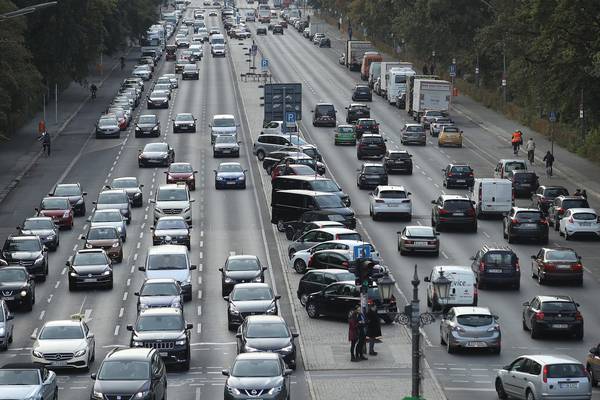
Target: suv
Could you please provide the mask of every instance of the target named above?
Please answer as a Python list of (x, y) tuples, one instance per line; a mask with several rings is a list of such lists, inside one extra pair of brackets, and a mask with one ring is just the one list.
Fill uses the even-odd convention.
[(156, 192), (156, 198), (150, 201), (154, 204), (154, 223), (156, 223), (160, 217), (167, 216), (178, 215), (183, 216), (188, 225), (192, 226), (192, 214), (191, 203), (195, 201), (189, 197), (190, 196), (187, 185), (179, 183), (177, 184), (171, 184), (161, 185)]
[(387, 149), (385, 142), (388, 141), (382, 137), (384, 136), (377, 134), (363, 134), (358, 142), (357, 151), (357, 158), (360, 160), (367, 157), (383, 158), (386, 153)]
[(518, 256), (508, 247), (504, 246), (491, 246), (485, 245), (471, 258), (472, 262), (471, 268), (476, 275), (477, 287), (481, 289), (488, 285), (507, 284), (517, 290), (520, 288), (520, 268)]
[(578, 340), (582, 340), (584, 335), (584, 323), (583, 318), (578, 309), (579, 305), (569, 296), (559, 296), (541, 295), (533, 298), (531, 301), (523, 303), (522, 324), (524, 330), (529, 330), (532, 339), (538, 339), (542, 333), (567, 333), (573, 335)]
[(433, 110), (426, 110), (422, 115), (420, 119), (420, 121), (423, 125), (425, 129), (430, 129), (430, 124), (437, 118), (446, 118), (448, 117), (447, 113), (443, 111)]
[(10, 306), (22, 306), (27, 311), (31, 311), (35, 302), (35, 282), (24, 266), (4, 266), (0, 259), (0, 283), (2, 289), (0, 292), (0, 301), (4, 301)]
[(387, 150), (384, 156), (383, 161), (386, 171), (389, 174), (396, 172), (402, 172), (408, 174), (412, 174), (413, 169), (412, 156), (411, 154), (404, 150)]
[(253, 152), (257, 157), (259, 161), (262, 161), (266, 155), (274, 151), (276, 151), (286, 146), (294, 146), (289, 140), (289, 136), (287, 137), (283, 135), (277, 134), (260, 134), (256, 140), (253, 145)]
[(16, 228), (20, 235), (34, 235), (38, 236), (44, 245), (48, 247), (52, 251), (56, 251), (59, 244), (59, 228), (53, 221), (51, 217), (30, 217), (25, 220), (22, 225)]
[(90, 396), (91, 399), (128, 399), (136, 397), (141, 398), (136, 393), (142, 393), (147, 398), (162, 399), (167, 397), (167, 379), (166, 368), (157, 349), (151, 348), (115, 348), (107, 354), (97, 372), (90, 375), (94, 382)]
[(466, 187), (469, 188), (474, 186), (474, 173), (472, 169), (469, 165), (465, 164), (449, 164), (442, 170), (443, 174), (443, 187), (449, 188), (452, 186)]
[(473, 232), (477, 232), (477, 219), (475, 214), (475, 210), (471, 201), (467, 196), (459, 195), (440, 195), (437, 200), (432, 200), (432, 205), (431, 226), (435, 227), (437, 231), (441, 231), (442, 226), (449, 225), (466, 225)]
[(29, 274), (33, 275), (38, 280), (45, 281), (48, 274), (48, 250), (42, 243), (39, 237), (34, 235), (10, 235), (5, 242), (2, 251), (2, 258), (10, 265), (20, 265), (25, 267)]
[(226, 261), (224, 267), (218, 269), (220, 270), (222, 277), (222, 296), (228, 295), (237, 283), (255, 282), (264, 283), (264, 272), (268, 268), (262, 265), (258, 257), (253, 255), (230, 255)]
[(583, 285), (583, 266), (581, 262), (581, 258), (573, 249), (560, 247), (550, 248), (543, 247), (536, 255), (532, 255), (531, 272), (532, 277), (537, 279), (540, 285), (544, 284), (547, 280), (553, 280), (561, 282), (568, 281), (573, 281), (579, 286)]
[(181, 366), (183, 370), (189, 370), (191, 358), (190, 341), (190, 334), (189, 330), (194, 326), (190, 323), (187, 323), (184, 318), (182, 308), (157, 308), (145, 309), (140, 311), (135, 325), (127, 325), (127, 330), (131, 331), (130, 347), (134, 348), (139, 347), (159, 349), (161, 357), (166, 365), (174, 365)]
[(355, 124), (355, 132), (358, 139), (365, 133), (370, 133), (379, 134), (379, 125), (375, 119), (369, 118), (359, 118)]
[(371, 90), (369, 86), (365, 84), (356, 84), (353, 90), (352, 99), (354, 101), (372, 101), (372, 95)]
[(400, 135), (401, 144), (411, 144), (409, 143), (417, 144), (426, 145), (426, 134), (423, 125), (419, 124), (411, 123), (406, 123), (401, 130)]
[(183, 294), (184, 300), (191, 300), (192, 296), (192, 275), (191, 271), (196, 269), (197, 265), (191, 265), (186, 247), (181, 245), (161, 245), (149, 248), (144, 267), (143, 265), (137, 269), (145, 272), (145, 279), (162, 278), (173, 278), (180, 284)]
[(555, 198), (559, 196), (568, 196), (569, 194), (568, 190), (562, 186), (553, 186), (543, 185), (538, 187), (534, 194), (532, 196), (532, 202), (534, 207), (536, 207), (545, 213), (547, 213), (550, 206)]
[(554, 226), (555, 231), (559, 231), (559, 226), (560, 220), (568, 209), (573, 208), (589, 208), (588, 201), (584, 197), (580, 196), (568, 196), (562, 195), (557, 197), (556, 197), (548, 209), (548, 223), (552, 226)]
[(503, 218), (503, 236), (509, 243), (513, 243), (515, 238), (519, 237), (526, 238), (534, 238), (544, 244), (548, 244), (548, 236), (549, 230), (548, 223), (542, 212), (538, 209), (528, 208), (512, 207), (510, 212)]
[(513, 173), (511, 179), (515, 197), (522, 197), (529, 198), (537, 189), (539, 185), (539, 181), (538, 177), (536, 173), (532, 171), (522, 171), (518, 170)]
[(107, 189), (99, 193), (97, 201), (93, 202), (95, 206), (96, 210), (113, 209), (118, 209), (126, 221), (127, 224), (130, 224), (132, 216), (131, 213), (131, 202), (125, 190), (119, 189)]
[(331, 103), (317, 103), (313, 111), (313, 118), (312, 122), (313, 126), (325, 126), (336, 127), (336, 111), (334, 105)]
[(370, 110), (366, 104), (360, 103), (351, 103), (349, 106), (345, 107), (347, 111), (346, 123), (352, 123), (356, 122), (359, 118), (370, 118)]

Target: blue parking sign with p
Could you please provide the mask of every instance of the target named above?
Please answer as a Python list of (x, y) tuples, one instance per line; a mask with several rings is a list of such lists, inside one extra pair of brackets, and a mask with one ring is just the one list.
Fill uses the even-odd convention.
[(286, 112), (286, 123), (290, 124), (294, 124), (296, 121), (296, 113), (294, 112)]
[(261, 61), (261, 68), (264, 70), (268, 69), (269, 65), (269, 60), (266, 58), (262, 58)]
[(367, 259), (371, 257), (371, 247), (368, 245), (363, 245), (361, 246), (355, 246), (354, 249), (354, 259), (367, 258)]

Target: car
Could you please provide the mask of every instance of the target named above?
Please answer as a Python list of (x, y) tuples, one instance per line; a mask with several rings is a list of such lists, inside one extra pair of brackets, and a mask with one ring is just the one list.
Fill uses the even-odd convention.
[(267, 28), (263, 26), (258, 26), (256, 29), (256, 35), (267, 35)]
[(319, 48), (330, 48), (331, 46), (331, 40), (327, 37), (321, 37), (318, 42), (317, 44)]
[(323, 242), (318, 242), (314, 245), (312, 247), (294, 252), (290, 257), (290, 264), (297, 273), (303, 274), (307, 272), (311, 256), (315, 253), (324, 250), (346, 250), (348, 255), (358, 250), (356, 248), (368, 246), (370, 249), (370, 259), (376, 262), (381, 262), (380, 254), (370, 243), (359, 240), (336, 239)]
[(85, 201), (85, 197), (88, 193), (83, 191), (79, 183), (63, 183), (55, 186), (52, 191), (48, 194), (49, 196), (62, 197), (66, 197), (70, 202), (75, 216), (81, 216), (85, 215), (86, 211)]
[[(398, 215), (404, 218), (404, 220), (409, 221), (412, 219), (412, 203), (409, 197), (412, 193), (407, 191), (403, 186), (388, 186), (387, 183), (384, 185), (379, 185), (370, 193), (369, 198), (370, 207), (369, 212), (374, 221), (378, 219), (383, 215)], [(366, 173), (370, 173), (368, 170)]]
[(326, 36), (325, 35), (325, 34), (321, 32), (314, 33), (314, 35), (311, 31), (311, 35), (310, 39), (313, 43), (313, 44), (317, 45), (320, 39)]
[(211, 145), (215, 142), (216, 137), (219, 135), (237, 135), (237, 129), (238, 125), (234, 116), (230, 114), (218, 114), (213, 116), (212, 121), (209, 125), (211, 132)]
[(510, 179), (514, 171), (518, 170), (527, 171), (527, 163), (525, 160), (517, 159), (500, 159), (496, 165), (494, 172), (494, 178)]
[[(287, 146), (294, 146), (289, 136), (278, 134), (270, 134), (266, 133), (258, 136), (253, 145), (253, 152), (257, 157), (259, 161), (263, 161), (267, 154), (268, 155), (272, 156), (270, 153), (277, 151)], [(298, 151), (297, 149), (294, 151)]]
[(24, 235), (12, 234), (7, 237), (4, 243), (2, 250), (2, 259), (9, 265), (19, 265), (24, 266), (27, 270), (36, 280), (45, 281), (47, 277), (49, 268), (48, 259), (48, 249), (42, 243), (39, 237), (34, 235)]
[(388, 174), (388, 175), (397, 172), (401, 172), (407, 174), (412, 174), (413, 168), (412, 155), (404, 150), (386, 150), (385, 154), (383, 158), (383, 163)]
[(35, 302), (35, 279), (24, 266), (12, 265), (6, 266), (4, 262), (0, 262), (0, 284), (2, 288), (0, 292), (0, 299), (7, 304), (11, 309), (14, 307), (21, 307), (27, 311), (31, 311)]
[(110, 259), (118, 263), (122, 262), (123, 258), (123, 244), (121, 236), (117, 229), (115, 227), (107, 226), (95, 226), (90, 228), (89, 227), (87, 234), (80, 236), (81, 240), (85, 240), (84, 248), (87, 249), (97, 248), (104, 249)]
[(133, 70), (131, 74), (135, 77), (138, 77), (145, 81), (149, 81), (152, 77), (152, 72), (150, 68), (146, 66), (136, 66)]
[(419, 122), (422, 124), (425, 129), (430, 129), (430, 124), (438, 118), (442, 117), (443, 118), (447, 118), (448, 116), (446, 112), (445, 111), (431, 110), (425, 110), (425, 112), (421, 115), (420, 120)]
[(291, 135), (289, 134), (298, 135), (299, 131), (297, 123), (292, 123), (284, 124), (284, 121), (271, 121), (266, 123), (265, 123), (261, 132), (260, 131), (260, 135), (268, 134), (283, 135)]
[(532, 205), (536, 207), (546, 214), (548, 213), (548, 210), (554, 199), (559, 196), (569, 196), (569, 192), (566, 188), (562, 186), (548, 185), (540, 185), (532, 195)]
[(573, 249), (564, 247), (544, 247), (538, 251), (537, 255), (532, 255), (531, 272), (531, 276), (537, 279), (539, 284), (541, 285), (550, 280), (561, 283), (565, 282), (572, 282), (579, 286), (583, 286), (583, 267), (580, 256)]
[(161, 133), (161, 129), (159, 117), (153, 114), (146, 114), (139, 117), (138, 121), (135, 125), (135, 137), (137, 138), (146, 136), (150, 136), (159, 137)]
[(283, 26), (282, 26), (279, 24), (274, 24), (272, 30), (273, 35), (278, 34), (284, 35), (284, 31)]
[[(159, 399), (167, 398), (167, 375), (166, 368), (158, 350), (154, 348), (129, 348), (117, 347), (110, 350), (100, 365), (97, 373), (93, 373), (91, 377), (94, 381), (89, 398), (93, 400), (114, 399), (130, 399), (136, 396), (141, 399), (145, 396), (150, 398)], [(143, 396), (138, 396), (140, 392)]]
[(388, 176), (383, 165), (379, 163), (363, 163), (360, 169), (357, 169), (357, 177), (356, 184), (359, 189), (375, 188), (380, 185), (388, 185)]
[(132, 216), (131, 213), (131, 206), (129, 198), (126, 192), (121, 189), (107, 189), (99, 193), (97, 200), (94, 203), (96, 210), (109, 209), (117, 209), (121, 212), (128, 225), (131, 221)]
[[(587, 372), (583, 364), (572, 357), (561, 355), (522, 355), (504, 367), (498, 369), (494, 385), (499, 399), (513, 398), (526, 400), (545, 398), (544, 393), (557, 393), (558, 398), (581, 399), (590, 400), (592, 396), (592, 386)], [(568, 386), (562, 382), (569, 382)], [(518, 384), (515, 382), (523, 382)]]
[(95, 134), (96, 138), (115, 137), (120, 139), (121, 126), (120, 128), (119, 122), (114, 114), (110, 114), (106, 115), (102, 115), (98, 120), (95, 127)]
[(160, 91), (154, 91), (150, 93), (147, 99), (147, 108), (150, 109), (158, 108), (162, 108), (169, 109), (169, 97), (167, 93)]
[(120, 235), (123, 242), (126, 242), (127, 235), (126, 228), (126, 220), (123, 216), (119, 209), (109, 209), (95, 210), (88, 220), (90, 223), (90, 229), (95, 227), (102, 226), (107, 226), (116, 228)]
[(331, 103), (327, 103), (321, 102), (316, 104), (314, 109), (312, 110), (313, 116), (312, 123), (314, 127), (321, 126), (327, 126), (336, 127), (336, 111), (334, 105)]
[[(274, 178), (272, 181), (272, 191), (281, 190), (297, 189), (306, 190), (311, 190), (319, 192), (332, 193), (338, 195), (344, 204), (349, 207), (351, 203), (350, 197), (340, 188), (336, 182), (331, 179), (320, 176), (315, 176), (314, 170), (312, 170), (312, 174), (304, 176), (290, 176), (284, 177), (283, 175), (280, 179)], [(275, 172), (275, 169), (272, 176)]]
[(153, 92), (156, 93), (160, 92), (164, 94), (166, 94), (168, 99), (171, 100), (172, 94), (172, 89), (171, 85), (169, 80), (169, 82), (163, 83), (159, 83), (155, 84), (153, 88)]
[(190, 227), (182, 216), (163, 216), (158, 219), (153, 227), (149, 228), (153, 231), (152, 235), (153, 245), (168, 244), (178, 244), (185, 245), (189, 250), (191, 247), (191, 234)]
[(195, 190), (196, 185), (195, 176), (198, 172), (197, 170), (194, 170), (190, 163), (184, 162), (179, 162), (175, 163), (171, 163), (166, 171), (164, 171), (166, 178), (166, 184), (174, 184), (181, 183), (186, 184), (191, 191)]
[(208, 16), (217, 16), (217, 12), (215, 10), (211, 10), (208, 12)]
[(227, 318), (228, 328), (231, 332), (244, 322), (244, 319), (249, 315), (278, 315), (278, 307), (277, 302), (282, 296), (275, 295), (267, 283), (238, 283), (233, 288), (229, 295), (222, 298), (228, 303), (227, 310)]
[(537, 175), (534, 171), (521, 171), (517, 170), (512, 174), (511, 179), (515, 197), (531, 198), (532, 194), (536, 191), (539, 184), (539, 179)]
[(503, 219), (503, 237), (508, 240), (508, 243), (513, 243), (517, 238), (537, 240), (543, 244), (547, 244), (549, 231), (548, 222), (544, 215), (540, 210), (531, 208), (512, 207), (510, 212)]
[(55, 372), (49, 370), (43, 366), (30, 363), (8, 363), (0, 367), (0, 396), (8, 399), (13, 398), (19, 398), (57, 400), (59, 391), (57, 377)]
[[(195, 61), (201, 61), (203, 55), (203, 51), (202, 44), (203, 41), (202, 37), (199, 37), (195, 35), (194, 36), (192, 40), (194, 41), (194, 38), (196, 43), (190, 45), (191, 58)], [(184, 74), (185, 76), (185, 71), (186, 67), (184, 67)], [(182, 76), (182, 79), (184, 79), (184, 76)], [(196, 70), (198, 71), (197, 67)], [(194, 64), (189, 64), (192, 65)]]
[(267, 352), (279, 354), (287, 366), (292, 369), (296, 369), (296, 345), (294, 339), (299, 335), (290, 330), (286, 322), (282, 317), (273, 315), (249, 315), (239, 328), (236, 335), (237, 341), (237, 354), (261, 352)]
[(51, 217), (30, 217), (25, 220), (17, 229), (19, 235), (34, 235), (39, 237), (43, 245), (47, 247), (51, 251), (56, 251), (60, 243), (59, 234), (59, 228), (54, 222)]
[(80, 314), (76, 314), (69, 320), (59, 320), (49, 321), (44, 324), (37, 334), (33, 334), (31, 337), (34, 341), (32, 346), (31, 363), (42, 365), (47, 368), (58, 369), (63, 369), (67, 368), (88, 371), (95, 358), (95, 338), (89, 327)]
[(120, 131), (126, 130), (128, 125), (128, 116), (125, 112), (125, 108), (118, 106), (111, 106), (107, 111), (107, 113), (102, 116), (101, 119), (105, 118), (111, 120), (111, 123), (107, 125), (110, 126), (110, 129), (106, 129), (106, 125), (103, 132), (97, 132), (96, 138), (109, 135), (109, 130), (112, 131), (111, 137), (117, 137), (116, 132), (114, 132), (114, 122), (112, 119), (116, 120)]
[(356, 135), (354, 126), (350, 124), (345, 125), (338, 125), (334, 132), (334, 145), (347, 144), (356, 145)]
[(318, 269), (344, 269), (349, 270), (354, 260), (353, 253), (349, 250), (330, 249), (326, 250), (315, 251), (308, 259), (306, 267), (307, 270)]
[(192, 211), (191, 204), (195, 201), (190, 196), (187, 185), (182, 183), (178, 183), (176, 184), (170, 184), (160, 185), (156, 191), (155, 198), (149, 201), (154, 205), (154, 209), (153, 213), (154, 217), (154, 222), (156, 223), (160, 217), (177, 215), (182, 216), (190, 227), (192, 224)]
[(463, 187), (470, 188), (474, 186), (474, 172), (472, 168), (467, 164), (457, 163), (452, 163), (447, 165), (443, 170), (442, 168), (443, 179), (442, 183), (444, 187), (448, 188), (455, 187)]
[(471, 269), (475, 273), (477, 287), (481, 289), (494, 286), (507, 285), (516, 290), (520, 289), (520, 278), (521, 274), (519, 260), (515, 252), (508, 246), (484, 244), (471, 259), (472, 260)]
[(450, 118), (442, 116), (438, 116), (440, 117), (434, 117), (429, 126), (430, 134), (431, 136), (436, 137), (438, 136), (444, 126), (452, 126), (455, 124), (454, 123)]
[(218, 43), (213, 43), (211, 46), (211, 54), (213, 58), (219, 56), (225, 57), (226, 53), (226, 49), (224, 44)]
[(181, 73), (186, 65), (193, 63), (195, 64), (195, 62), (188, 59), (189, 58), (184, 58), (183, 54), (179, 56), (179, 57), (176, 61), (174, 70), (176, 74)]
[(356, 84), (353, 90), (352, 97), (353, 102), (354, 101), (372, 101), (372, 94), (371, 89), (368, 85), (364, 84)]
[(359, 118), (355, 123), (354, 127), (355, 129), (356, 136), (359, 140), (364, 133), (368, 133), (379, 134), (379, 125), (375, 119), (371, 118)]
[(186, 37), (178, 37), (180, 38), (176, 38), (175, 42), (178, 48), (189, 48), (191, 43), (190, 44), (190, 40)]
[(400, 140), (402, 145), (409, 144), (415, 144), (426, 145), (426, 134), (423, 125), (419, 124), (411, 123), (406, 123), (402, 128), (400, 134)]
[(387, 151), (387, 147), (385, 143), (388, 139), (384, 139), (382, 135), (376, 134), (363, 134), (358, 142), (357, 151), (357, 156), (358, 160), (362, 160), (362, 159), (367, 157), (371, 158), (383, 158)]
[(131, 331), (130, 347), (135, 348), (158, 348), (162, 351), (158, 352), (166, 366), (175, 366), (179, 367), (183, 370), (189, 370), (191, 360), (190, 331), (193, 327), (193, 324), (186, 322), (181, 308), (160, 307), (162, 308), (149, 308), (140, 310), (139, 314), (134, 325), (127, 325), (127, 330)]
[(444, 195), (439, 196), (436, 200), (432, 200), (431, 226), (440, 232), (443, 227), (455, 225), (454, 226), (467, 227), (471, 232), (477, 232), (477, 220), (474, 207), (471, 201), (467, 196), (461, 195)]
[(243, 169), (240, 163), (234, 162), (219, 163), (218, 169), (214, 170), (215, 176), (215, 189), (236, 188), (246, 189), (246, 174), (247, 170)]
[(213, 157), (215, 158), (223, 156), (228, 157), (240, 157), (240, 148), (239, 143), (236, 136), (226, 135), (217, 136), (213, 145)]
[(583, 340), (584, 332), (584, 322), (583, 317), (578, 309), (579, 304), (573, 300), (570, 296), (563, 296), (540, 295), (534, 297), (531, 301), (523, 303), (522, 324), (524, 330), (529, 331), (532, 339), (538, 339), (543, 334), (547, 334), (552, 333), (554, 338), (558, 334), (568, 334), (575, 337), (576, 340)]
[(67, 197), (46, 197), (41, 200), (39, 208), (35, 209), (37, 217), (51, 217), (53, 221), (59, 228), (72, 229), (74, 222), (74, 213), (70, 202)]
[(438, 136), (438, 147), (449, 146), (462, 147), (463, 141), (463, 131), (455, 126), (451, 125), (442, 126)]
[(600, 217), (594, 208), (570, 208), (565, 212), (560, 220), (559, 227), (559, 234), (567, 240), (577, 237), (589, 237), (595, 239), (600, 239)]
[(137, 304), (137, 309), (138, 313), (142, 310), (154, 308), (177, 308), (183, 310), (183, 304), (184, 302), (182, 290), (179, 284), (175, 279), (169, 278), (157, 278), (153, 279), (145, 279), (139, 291), (133, 294), (138, 297)]
[(192, 113), (178, 113), (174, 119), (172, 119), (173, 125), (172, 123), (173, 133), (177, 133), (185, 131), (185, 132), (189, 132), (196, 133), (196, 122), (197, 120)]
[(177, 45), (170, 44), (166, 46), (166, 53), (165, 60), (168, 61), (172, 61), (176, 60), (176, 55)]
[(292, 369), (286, 369), (284, 361), (279, 354), (268, 352), (254, 352), (248, 353), (238, 354), (233, 363), (231, 369), (223, 369), (221, 373), (227, 377), (224, 389), (224, 400), (230, 400), (245, 399), (253, 397), (253, 393), (263, 393), (263, 397), (276, 400), (282, 400), (289, 399), (290, 389), (290, 385), (288, 376), (292, 374)]
[(492, 314), (488, 307), (466, 307), (452, 307), (447, 313), (442, 315), (440, 326), (440, 343), (446, 346), (447, 353), (453, 353), (460, 349), (470, 350), (479, 349), (489, 350), (494, 354), (500, 354), (501, 350), (501, 330), (498, 321), (498, 316)]
[(13, 342), (14, 320), (14, 315), (10, 311), (7, 303), (4, 299), (0, 299), (0, 350), (4, 351), (8, 350), (9, 344)]
[(588, 208), (590, 207), (587, 199), (582, 196), (570, 196), (560, 195), (554, 199), (551, 205), (549, 206), (547, 216), (549, 225), (554, 227), (555, 231), (559, 231), (560, 225), (560, 221), (563, 217), (566, 211), (571, 208)]
[(192, 296), (192, 271), (198, 268), (196, 265), (191, 264), (186, 247), (180, 245), (167, 244), (149, 248), (145, 263), (143, 266), (138, 267), (138, 270), (145, 272), (145, 279), (160, 278), (174, 278), (181, 286), (185, 302), (191, 300)]
[(227, 259), (224, 266), (218, 269), (221, 273), (221, 288), (222, 296), (228, 295), (237, 283), (256, 282), (264, 283), (264, 272), (268, 268), (262, 265), (258, 257), (253, 255), (230, 255)]
[(168, 73), (170, 74), (163, 74), (162, 77), (164, 77), (169, 78), (171, 85), (172, 88), (174, 89), (178, 88), (178, 79), (176, 74), (172, 74)]
[(199, 68), (194, 64), (187, 64), (183, 66), (182, 72), (181, 70), (182, 80), (190, 79), (194, 80), (198, 80), (199, 78)]
[(144, 185), (138, 183), (137, 177), (120, 177), (112, 179), (110, 186), (107, 186), (111, 189), (117, 189), (124, 190), (129, 198), (132, 206), (135, 207), (143, 207), (143, 194), (142, 189)]
[(175, 161), (175, 150), (167, 143), (163, 142), (147, 143), (143, 149), (138, 149), (138, 163), (139, 167), (154, 166), (163, 166), (168, 167), (171, 163)]
[(272, 168), (271, 177), (271, 182), (275, 181), (277, 177), (282, 176), (300, 176), (315, 177), (315, 171), (310, 166), (301, 164), (279, 164)]
[(316, 210), (314, 211), (308, 211), (302, 214), (302, 219), (297, 221), (288, 221), (284, 227), (284, 231), (288, 240), (294, 240), (311, 230), (326, 227), (340, 227), (344, 226), (344, 216), (332, 210)]
[(359, 118), (370, 118), (370, 110), (366, 104), (360, 103), (351, 103), (350, 105), (344, 108), (347, 110), (346, 123), (352, 123), (356, 122)]
[[(305, 306), (309, 295), (313, 293), (321, 291), (330, 284), (337, 282), (351, 281), (351, 280), (355, 279), (355, 274), (344, 269), (315, 269), (306, 272), (300, 279), (299, 284), (298, 282), (297, 296), (302, 306)], [(326, 242), (319, 245), (320, 246), (328, 242)]]
[(288, 251), (289, 259), (291, 260), (296, 252), (310, 248), (319, 243), (335, 240), (348, 240), (361, 241), (362, 239), (361, 235), (354, 230), (338, 226), (329, 226), (310, 230), (301, 236), (288, 245)]
[(74, 256), (69, 257), (65, 264), (68, 268), (68, 274), (69, 292), (82, 287), (102, 287), (110, 290), (113, 286), (113, 272), (111, 260), (103, 249), (81, 249), (76, 252)]
[(398, 231), (398, 240), (397, 247), (401, 255), (406, 255), (410, 253), (424, 253), (431, 254), (436, 257), (439, 255), (439, 251), (440, 245), (438, 236), (440, 234), (432, 227), (416, 225), (414, 226), (405, 226), (402, 231)]

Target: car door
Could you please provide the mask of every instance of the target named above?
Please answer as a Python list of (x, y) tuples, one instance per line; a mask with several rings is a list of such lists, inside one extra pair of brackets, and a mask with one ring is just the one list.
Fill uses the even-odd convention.
[(530, 372), (531, 372), (533, 365), (533, 361), (529, 359), (525, 359), (525, 361), (515, 368), (511, 371), (511, 375), (513, 387), (515, 392), (513, 393), (520, 399), (526, 399), (526, 390), (530, 381), (532, 377)]
[[(42, 380), (42, 398), (45, 400), (54, 400), (54, 394), (56, 390), (58, 384), (56, 380), (56, 375), (45, 368), (41, 368), (40, 372)], [(54, 379), (51, 377), (54, 376)]]
[(298, 239), (294, 245), (295, 251), (303, 250), (311, 247), (319, 243), (318, 239), (320, 232), (315, 230), (313, 230), (308, 232)]
[(344, 286), (342, 283), (334, 283), (324, 289), (320, 297), (319, 307), (319, 311), (324, 314), (332, 316), (337, 314), (336, 307), (339, 303), (338, 298), (341, 294)]
[(84, 333), (84, 334), (88, 343), (89, 352), (93, 354), (93, 353), (95, 346), (95, 340), (94, 335), (90, 335), (90, 330), (86, 323), (82, 321), (82, 325)]
[(504, 389), (508, 394), (512, 396), (516, 396), (520, 399), (522, 398), (519, 393), (520, 393), (520, 388), (523, 384), (517, 381), (520, 379), (522, 380), (521, 372), (528, 364), (528, 359), (524, 357), (520, 357), (511, 364), (508, 369), (506, 373), (503, 377), (502, 381)]
[(537, 275), (540, 267), (543, 262), (545, 253), (543, 249), (540, 249), (536, 256), (535, 255), (535, 259), (532, 260), (532, 277), (535, 272), (536, 277)]
[(454, 320), (455, 314), (453, 309), (451, 309), (442, 319), (440, 323), (440, 335), (445, 341), (448, 334), (449, 329), (451, 329), (450, 325)]
[(346, 317), (351, 310), (355, 308), (356, 305), (360, 305), (360, 292), (358, 288), (352, 283), (345, 283), (343, 286), (342, 292), (337, 301), (336, 314), (337, 317)]
[(323, 252), (316, 253), (312, 256), (313, 258), (313, 262), (311, 267), (314, 269), (324, 269), (328, 268), (328, 266), (327, 261), (329, 256), (328, 252), (327, 251)]
[(529, 306), (526, 306), (524, 312), (524, 316), (526, 325), (531, 329), (532, 323), (532, 318), (535, 313), (540, 310), (540, 302), (538, 298), (534, 298), (529, 302)]

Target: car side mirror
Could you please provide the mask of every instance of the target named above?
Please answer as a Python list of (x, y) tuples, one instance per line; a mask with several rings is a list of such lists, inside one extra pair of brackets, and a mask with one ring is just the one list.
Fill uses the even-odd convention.
[(186, 323), (186, 330), (189, 330), (193, 328), (193, 324), (191, 323)]
[(436, 204), (437, 203), (436, 200), (432, 200), (431, 203), (432, 204)]
[(532, 255), (531, 258), (531, 259), (536, 260), (537, 258), (537, 256), (536, 255)]
[(269, 268), (267, 266), (263, 266), (262, 269), (264, 271), (265, 271)]
[(69, 267), (71, 266), (71, 262), (70, 261), (66, 261), (65, 264), (68, 268)]
[(146, 267), (144, 266), (139, 266), (138, 269), (140, 271), (146, 271)]
[(82, 192), (82, 196), (87, 196), (87, 192)]
[(30, 337), (30, 339), (35, 340), (37, 339), (37, 335), (35, 334), (31, 334)]
[(475, 259), (476, 261), (476, 257), (472, 256), (471, 258), (470, 256), (470, 260), (474, 261)]
[(229, 369), (224, 369), (221, 371), (222, 375), (227, 376), (231, 375), (230, 374), (230, 373)]
[(598, 355), (598, 348), (596, 347), (592, 347), (591, 349), (590, 347), (589, 353), (593, 354), (594, 355)]
[(126, 324), (126, 329), (129, 331), (133, 331), (133, 325), (129, 324), (127, 326)]
[(299, 333), (295, 332), (292, 332), (292, 338), (296, 338), (299, 337)]
[(242, 333), (238, 332), (237, 334), (236, 332), (236, 338), (242, 338)]
[(223, 300), (228, 302), (229, 300), (229, 296), (223, 296)]
[(276, 295), (275, 298), (275, 300), (277, 300), (281, 299), (281, 295)]
[(92, 380), (96, 380), (97, 376), (97, 375), (96, 373), (92, 373), (90, 376), (90, 377)]
[(428, 277), (424, 277), (424, 282), (431, 282), (430, 278)]
[(190, 270), (196, 270), (197, 269), (197, 265), (190, 265)]

